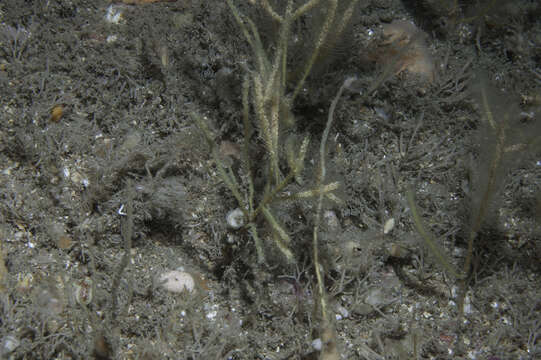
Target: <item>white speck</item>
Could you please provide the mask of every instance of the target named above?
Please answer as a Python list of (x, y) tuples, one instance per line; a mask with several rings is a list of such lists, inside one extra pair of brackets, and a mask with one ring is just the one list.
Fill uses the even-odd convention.
[(116, 35), (109, 35), (108, 37), (107, 35), (106, 42), (109, 44), (116, 42), (118, 40), (118, 36)]
[(232, 234), (228, 234), (227, 236), (227, 240), (226, 240), (228, 244), (234, 244), (236, 241), (236, 239), (234, 235)]
[(349, 316), (349, 312), (345, 307), (341, 306), (339, 306), (338, 309), (337, 309), (341, 316), (342, 314), (343, 318), (348, 318)]
[(121, 11), (111, 4), (107, 9), (106, 15), (105, 18), (107, 22), (109, 22), (113, 24), (118, 24), (122, 21), (123, 15)]
[(335, 315), (337, 321), (343, 320), (341, 319), (343, 318), (342, 315), (338, 314)]
[(319, 338), (315, 339), (314, 339), (311, 344), (314, 349), (314, 350), (319, 351), (322, 349), (322, 340)]
[(214, 310), (209, 312), (206, 314), (207, 319), (212, 320), (217, 316), (217, 312), (218, 311)]
[(66, 167), (64, 167), (63, 170), (63, 174), (65, 178), (69, 178), (70, 176), (70, 172), (68, 168)]
[(470, 314), (473, 312), (473, 308), (472, 306), (470, 297), (467, 295), (464, 300), (464, 313), (466, 314)]
[(499, 308), (499, 303), (497, 302), (492, 302), (491, 305), (491, 307), (495, 309)]
[(122, 204), (118, 210), (117, 213), (122, 216), (126, 216), (127, 214), (124, 210), (124, 205)]
[(218, 304), (213, 304), (205, 303), (204, 306), (204, 310), (207, 311), (206, 315), (207, 319), (212, 320), (214, 320), (216, 317), (218, 313), (217, 309), (219, 308)]

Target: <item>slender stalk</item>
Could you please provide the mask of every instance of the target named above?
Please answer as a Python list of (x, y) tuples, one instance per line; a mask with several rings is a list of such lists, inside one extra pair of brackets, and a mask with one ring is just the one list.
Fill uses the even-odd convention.
[[(336, 341), (333, 328), (327, 308), (327, 303), (326, 294), (322, 272), (322, 266), (319, 259), (319, 241), (318, 236), (321, 220), (321, 215), (323, 204), (324, 193), (319, 193), (313, 233), (313, 254), (314, 264), (317, 281), (319, 299), (322, 319), (323, 321), (323, 330), (325, 337), (328, 337), (325, 342), (325, 347), (322, 352), (327, 359), (339, 359), (335, 345)], [(343, 83), (331, 104), (325, 129), (323, 133), (319, 151), (320, 159), (320, 167), (317, 187), (319, 188), (325, 180), (326, 172), (325, 160), (326, 150), (326, 146), (330, 130), (334, 117), (334, 113), (337, 104), (345, 88), (351, 84), (352, 78), (348, 78)], [(329, 347), (327, 343), (333, 343)]]

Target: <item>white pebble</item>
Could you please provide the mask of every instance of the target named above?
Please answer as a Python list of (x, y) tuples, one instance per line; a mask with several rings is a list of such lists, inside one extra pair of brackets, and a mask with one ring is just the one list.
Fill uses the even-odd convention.
[(106, 42), (109, 44), (116, 42), (118, 40), (118, 36), (116, 35), (109, 35), (108, 37), (107, 35)]
[(339, 306), (338, 309), (337, 308), (339, 314), (342, 315), (343, 318), (348, 318), (349, 316), (349, 312), (345, 307), (341, 306)]
[(340, 222), (335, 212), (331, 210), (328, 210), (323, 213), (323, 218), (325, 223), (329, 228), (331, 231), (335, 231), (339, 230), (340, 226)]
[(322, 340), (320, 338), (316, 338), (318, 339), (313, 340), (311, 345), (315, 349), (313, 350), (320, 351), (322, 348)]
[(206, 314), (207, 319), (212, 320), (217, 316), (217, 312), (218, 311), (214, 310), (209, 312)]
[(195, 282), (193, 276), (188, 273), (183, 271), (174, 270), (162, 274), (159, 278), (159, 283), (165, 290), (176, 293), (181, 293), (185, 291), (192, 292), (195, 287)]
[(236, 208), (228, 213), (226, 217), (226, 221), (229, 227), (236, 230), (244, 226), (245, 221), (243, 212), (240, 208)]
[(469, 314), (473, 313), (473, 307), (471, 301), (470, 296), (466, 295), (465, 299), (464, 300), (464, 309), (463, 309), (465, 314)]
[(394, 227), (395, 226), (395, 222), (394, 218), (391, 218), (387, 220), (384, 225), (384, 231), (383, 229), (384, 234), (388, 234)]

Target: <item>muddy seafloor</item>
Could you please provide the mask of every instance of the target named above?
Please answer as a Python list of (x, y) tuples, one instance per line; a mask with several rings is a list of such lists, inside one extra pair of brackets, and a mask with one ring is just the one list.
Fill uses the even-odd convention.
[[(35, 1), (1, 0), (0, 21), (0, 358), (15, 359), (319, 359), (321, 320), (311, 246), (316, 203), (311, 200), (272, 203), (272, 209), (291, 238), (292, 261), (287, 261), (273, 242), (268, 223), (256, 220), (267, 261), (259, 265), (253, 239), (245, 228), (231, 229), (225, 216), (239, 205), (217, 171), (210, 149), (190, 114), (198, 114), (208, 122), (220, 158), (245, 185), (243, 169), (242, 80), (256, 68), (250, 48), (225, 2), (200, 0), (126, 4), (103, 1)], [(319, 244), (326, 291), (340, 359), (541, 359), (541, 154), (539, 142), (541, 135), (541, 6), (535, 1), (480, 1), (475, 3), (435, 1), (361, 0), (346, 34), (315, 69), (290, 111), (295, 123), (282, 129), (280, 138), (299, 145), (307, 134), (310, 139), (303, 176), (284, 190), (304, 191), (317, 182), (319, 146), (332, 100), (346, 77), (357, 78), (338, 101), (328, 142), (327, 180), (341, 184), (336, 193), (341, 202), (325, 201)], [(454, 268), (461, 269), (467, 256), (469, 235), (481, 205), (486, 204), (475, 240), (464, 318), (459, 322), (459, 282), (424, 244), (414, 222), (406, 194), (411, 188), (421, 220)], [(317, 35), (312, 28), (322, 13), (315, 11), (294, 24), (289, 67), (299, 67)], [(264, 191), (266, 153), (261, 135), (249, 138), (256, 197)], [(276, 25), (245, 1), (234, 1), (243, 13), (255, 18), (264, 44), (271, 44)], [(172, 282), (188, 278), (191, 291), (176, 292), (163, 277), (174, 270), (181, 272)], [(414, 35), (395, 35), (396, 25), (414, 29)], [(416, 44), (403, 51), (401, 41), (412, 41)], [(501, 155), (497, 168), (489, 166)], [(277, 48), (267, 45), (268, 55)]]

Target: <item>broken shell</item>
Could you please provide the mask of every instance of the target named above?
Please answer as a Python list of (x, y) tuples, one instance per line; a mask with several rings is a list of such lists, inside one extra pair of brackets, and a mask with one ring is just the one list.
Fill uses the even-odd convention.
[(181, 293), (186, 291), (190, 292), (194, 291), (195, 287), (195, 282), (194, 277), (190, 274), (183, 271), (174, 270), (165, 273), (160, 276), (158, 280), (159, 286), (163, 287), (165, 290), (176, 293)]
[(75, 299), (77, 303), (81, 305), (86, 306), (90, 304), (92, 300), (92, 280), (87, 277), (74, 286), (75, 290)]
[(405, 259), (408, 257), (409, 253), (409, 249), (399, 244), (393, 243), (392, 243), (387, 246), (388, 254), (392, 257), (400, 259)]
[(50, 121), (53, 122), (57, 122), (60, 120), (64, 113), (64, 105), (62, 104), (56, 104), (51, 110), (51, 114)]
[(395, 221), (394, 218), (391, 218), (387, 220), (384, 225), (383, 232), (385, 234), (389, 234), (387, 233), (391, 232), (395, 225)]

